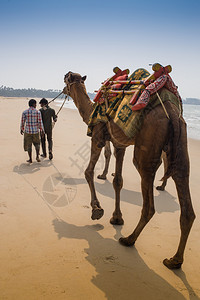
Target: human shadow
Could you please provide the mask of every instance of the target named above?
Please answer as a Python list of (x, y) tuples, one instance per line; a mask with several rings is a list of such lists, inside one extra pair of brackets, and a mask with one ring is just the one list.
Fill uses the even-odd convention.
[(166, 281), (147, 266), (135, 247), (128, 248), (122, 246), (112, 238), (103, 238), (98, 231), (102, 230), (104, 228), (101, 224), (80, 226), (68, 223), (62, 220), (54, 219), (53, 222), (54, 229), (58, 236), (58, 239), (64, 238), (69, 239), (85, 239), (88, 243), (88, 248), (84, 249), (84, 250), (87, 255), (85, 259), (94, 267), (97, 274), (91, 278), (91, 282), (105, 294), (106, 299), (110, 300), (135, 299), (176, 299), (176, 300), (185, 299), (184, 296)]
[(48, 167), (52, 166), (52, 162), (49, 160), (43, 160), (40, 162), (34, 162), (31, 164), (27, 163), (23, 163), (19, 165), (14, 166), (13, 171), (13, 172), (24, 175), (27, 174), (32, 174), (37, 172), (42, 168)]
[[(162, 191), (156, 196), (154, 196), (155, 206), (156, 212), (160, 214), (160, 213), (165, 212), (172, 212), (179, 211), (180, 208), (178, 203), (175, 201), (176, 199), (175, 197), (166, 191)], [(138, 206), (142, 207), (143, 204), (142, 193), (122, 188), (121, 193), (121, 201), (124, 202)], [(112, 183), (107, 180), (102, 183), (95, 181), (95, 185), (97, 192), (104, 196), (108, 197), (114, 200), (115, 196), (114, 191), (112, 184)], [(75, 184), (77, 185), (86, 183), (86, 180), (83, 178), (65, 178), (64, 181), (65, 184), (71, 184), (71, 185)]]

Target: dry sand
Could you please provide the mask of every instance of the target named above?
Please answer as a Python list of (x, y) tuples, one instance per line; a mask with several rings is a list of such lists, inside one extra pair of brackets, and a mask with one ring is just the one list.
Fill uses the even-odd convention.
[[(199, 171), (200, 141), (189, 140), (189, 150), (191, 165), (190, 188), (195, 212), (197, 217), (194, 224), (186, 247), (184, 264), (180, 270), (174, 271), (168, 270), (162, 263), (162, 259), (171, 257), (175, 253), (180, 236), (179, 221), (180, 212), (174, 182), (170, 178), (165, 192), (160, 192), (155, 189), (155, 196), (156, 214), (143, 231), (133, 248), (122, 247), (118, 242), (118, 238), (122, 235), (126, 236), (132, 232), (140, 216), (142, 204), (139, 175), (132, 164), (133, 146), (127, 149), (123, 171), (124, 185), (121, 195), (121, 206), (125, 222), (124, 226), (113, 226), (109, 223), (114, 207), (114, 194), (111, 174), (114, 170), (114, 158), (112, 158), (107, 182), (96, 179), (103, 167), (103, 155), (98, 163), (95, 175), (95, 182), (98, 196), (105, 211), (103, 218), (97, 221), (91, 221), (90, 196), (89, 189), (84, 177), (83, 171), (87, 164), (89, 157), (90, 138), (86, 136), (87, 128), (76, 110), (64, 109), (60, 112), (58, 121), (54, 129), (54, 158), (52, 162), (46, 159), (40, 163), (34, 162), (30, 165), (26, 164), (27, 154), (23, 150), (23, 138), (18, 131), (22, 111), (27, 108), (27, 99), (7, 98), (1, 97), (0, 102), (1, 107), (0, 116), (1, 123), (0, 134), (1, 148), (0, 191), (0, 299), (23, 299), (27, 300), (36, 299), (77, 299), (86, 300), (111, 299), (115, 300), (132, 299), (200, 299), (200, 230)], [(163, 170), (161, 166), (155, 179), (155, 185), (159, 184), (159, 180), (162, 176)], [(57, 110), (57, 106), (51, 105)]]

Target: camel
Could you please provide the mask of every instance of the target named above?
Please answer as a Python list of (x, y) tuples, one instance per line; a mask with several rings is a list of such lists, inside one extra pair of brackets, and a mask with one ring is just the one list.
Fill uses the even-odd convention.
[[(112, 154), (110, 145), (110, 141), (106, 141), (105, 144), (104, 150), (105, 164), (104, 169), (101, 175), (99, 174), (97, 177), (98, 179), (105, 180), (107, 179), (108, 170), (111, 157)], [(90, 101), (86, 101), (86, 106), (84, 112), (83, 111), (82, 113), (82, 108), (79, 108), (80, 115), (81, 115), (84, 122), (88, 125), (89, 117), (93, 110), (93, 103)], [(158, 190), (164, 191), (167, 183), (167, 179), (163, 179), (161, 185), (156, 187), (157, 191)], [(162, 155), (162, 159), (164, 166), (164, 173), (166, 172), (167, 168), (167, 160), (165, 152), (163, 152)], [(67, 91), (65, 89), (64, 91), (67, 95)], [(79, 102), (75, 102), (77, 107), (78, 103)], [(112, 173), (112, 176), (114, 176), (114, 173)], [(87, 113), (86, 115), (85, 111), (87, 111)], [(88, 94), (87, 97), (88, 99)]]
[[(174, 256), (169, 259), (164, 259), (163, 264), (170, 269), (176, 269), (180, 268), (183, 262), (186, 243), (193, 223), (195, 219), (195, 215), (191, 200), (189, 185), (189, 160), (187, 146), (187, 141), (186, 124), (177, 107), (172, 103), (168, 101), (164, 105), (170, 118), (168, 119), (161, 105), (157, 106), (147, 114), (140, 131), (134, 139), (128, 138), (118, 126), (111, 119), (106, 123), (98, 123), (93, 129), (91, 141), (91, 155), (89, 164), (85, 171), (85, 177), (88, 183), (91, 194), (92, 220), (99, 219), (103, 216), (104, 212), (97, 197), (94, 184), (94, 169), (100, 155), (102, 149), (110, 139), (115, 149), (116, 164), (113, 182), (113, 186), (115, 191), (115, 209), (109, 223), (116, 225), (122, 225), (124, 222), (120, 208), (120, 192), (123, 186), (122, 169), (124, 156), (126, 147), (134, 144), (134, 153), (133, 162), (141, 177), (141, 187), (143, 199), (143, 205), (140, 219), (135, 229), (129, 236), (120, 238), (119, 243), (125, 246), (133, 246), (141, 232), (155, 213), (153, 190), (153, 184), (156, 172), (161, 163), (161, 155), (163, 151), (166, 152), (168, 168), (164, 176), (164, 180), (171, 176), (175, 183), (181, 210), (180, 219), (180, 224), (181, 234), (178, 248)], [(63, 91), (72, 98), (84, 122), (87, 124), (91, 113), (93, 109), (91, 101), (86, 91), (85, 84), (86, 77), (70, 71), (65, 75), (64, 80), (66, 86)]]

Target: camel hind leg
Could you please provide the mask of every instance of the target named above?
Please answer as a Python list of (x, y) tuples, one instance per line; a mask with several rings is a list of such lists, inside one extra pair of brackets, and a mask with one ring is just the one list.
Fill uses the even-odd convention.
[(102, 174), (97, 176), (98, 179), (106, 180), (106, 176), (108, 172), (109, 165), (111, 156), (112, 152), (111, 154), (110, 142), (108, 141), (106, 141), (106, 144), (104, 148), (105, 164), (105, 166)]
[[(145, 137), (143, 145), (137, 146), (136, 144), (134, 151), (134, 163), (141, 177), (141, 185), (143, 200), (143, 206), (140, 219), (137, 225), (132, 234), (124, 238), (120, 238), (119, 242), (123, 245), (128, 246), (132, 246), (135, 242), (139, 235), (143, 229), (153, 216), (155, 212), (154, 203), (153, 188), (153, 184), (155, 176), (156, 171), (161, 163), (161, 153), (162, 147), (155, 147), (152, 144), (150, 148), (147, 142), (145, 146)], [(151, 140), (154, 141), (154, 139)]]
[(189, 187), (189, 161), (187, 147), (187, 139), (185, 125), (184, 121), (180, 121), (181, 123), (181, 135), (178, 147), (178, 151), (174, 174), (173, 173), (172, 177), (175, 182), (179, 200), (181, 210), (180, 219), (180, 223), (181, 233), (179, 245), (176, 253), (173, 257), (169, 259), (165, 259), (163, 262), (165, 266), (169, 268), (169, 269), (180, 268), (183, 262), (184, 251), (189, 234), (193, 223), (195, 218), (195, 215), (192, 204), (191, 199)]
[(113, 186), (115, 191), (115, 210), (111, 219), (110, 218), (110, 223), (114, 225), (123, 225), (124, 223), (124, 219), (123, 221), (122, 214), (120, 208), (120, 192), (122, 188), (123, 184), (122, 171), (124, 156), (125, 152), (125, 148), (116, 148), (115, 146), (115, 151), (116, 165), (113, 182)]
[[(164, 167), (164, 174), (166, 173), (167, 169), (167, 156), (165, 152), (163, 150), (162, 155), (162, 159)], [(164, 179), (161, 185), (156, 187), (157, 191), (158, 190), (164, 191), (167, 183), (167, 179)]]
[[(128, 246), (134, 245), (135, 242), (143, 229), (151, 219), (155, 213), (154, 203), (153, 186), (155, 175), (157, 170), (161, 163), (161, 154), (165, 144), (167, 140), (168, 134), (169, 123), (168, 119), (164, 115), (164, 113), (159, 106), (150, 112), (146, 117), (144, 121), (143, 126), (140, 132), (137, 136), (135, 142), (134, 153), (134, 157), (133, 162), (139, 173), (141, 177), (141, 187), (143, 199), (143, 205), (140, 219), (136, 227), (132, 233), (128, 237), (122, 238), (118, 241), (123, 245)], [(160, 112), (161, 110), (161, 115), (158, 119)]]

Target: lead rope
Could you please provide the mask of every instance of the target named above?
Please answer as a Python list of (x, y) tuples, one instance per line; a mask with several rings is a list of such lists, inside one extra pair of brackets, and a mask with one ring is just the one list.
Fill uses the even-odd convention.
[(67, 95), (64, 100), (56, 115), (58, 115), (61, 110), (63, 107), (67, 99), (68, 99), (69, 102), (69, 96)]
[(161, 99), (159, 94), (157, 92), (156, 90), (156, 94), (161, 104), (166, 115), (169, 120), (170, 118), (163, 103), (162, 99)]
[[(67, 99), (68, 99), (69, 102), (69, 95), (67, 95), (64, 100), (56, 115), (58, 116), (59, 113), (63, 107)], [(52, 130), (54, 128), (55, 124), (54, 120), (52, 123)]]
[[(111, 125), (109, 121), (109, 119), (107, 123), (108, 123), (108, 131), (110, 131), (111, 138), (115, 143), (119, 145), (120, 144), (118, 140), (116, 139), (112, 133)], [(106, 108), (106, 112), (107, 111), (109, 107), (108, 94), (104, 94), (105, 104)]]
[(63, 91), (60, 93), (54, 98), (52, 100), (48, 102), (48, 104), (52, 102), (60, 96), (63, 92)]

